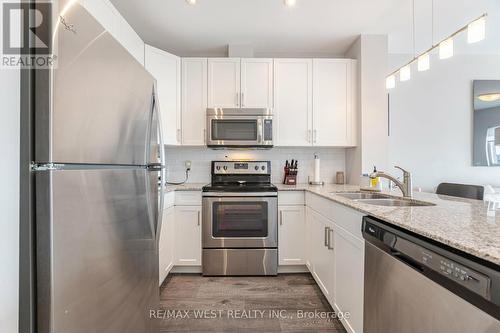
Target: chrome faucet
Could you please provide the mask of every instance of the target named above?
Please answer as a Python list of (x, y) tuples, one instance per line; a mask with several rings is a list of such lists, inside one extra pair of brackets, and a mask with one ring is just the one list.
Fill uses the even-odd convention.
[(370, 174), (370, 178), (374, 179), (375, 178), (379, 177), (388, 179), (398, 186), (402, 192), (404, 197), (408, 198), (412, 198), (413, 197), (412, 188), (412, 177), (411, 173), (398, 166), (395, 166), (395, 168), (400, 169), (403, 173), (403, 182), (400, 182), (399, 180), (392, 176), (381, 171), (373, 172), (375, 173)]

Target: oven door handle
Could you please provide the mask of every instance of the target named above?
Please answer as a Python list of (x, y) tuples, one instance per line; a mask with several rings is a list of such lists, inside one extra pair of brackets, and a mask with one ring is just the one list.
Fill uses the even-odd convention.
[(234, 198), (243, 197), (277, 197), (277, 192), (205, 192), (201, 195), (204, 197), (236, 197)]

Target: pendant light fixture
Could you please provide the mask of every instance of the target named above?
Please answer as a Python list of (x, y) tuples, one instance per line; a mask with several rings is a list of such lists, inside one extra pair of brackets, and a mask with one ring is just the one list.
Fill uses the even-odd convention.
[(424, 53), (418, 57), (417, 63), (417, 67), (418, 71), (423, 72), (421, 71), (426, 71), (430, 69), (430, 57), (429, 53)]
[(407, 81), (411, 79), (411, 70), (410, 65), (407, 65), (403, 67), (399, 70), (400, 81), (402, 82)]
[(395, 88), (396, 84), (396, 80), (395, 75), (391, 75), (386, 78), (386, 89), (390, 89)]
[(470, 23), (467, 28), (468, 36), (468, 43), (475, 43), (485, 39), (486, 29), (486, 22), (485, 17), (480, 17), (480, 18)]
[[(448, 59), (454, 55), (454, 37), (459, 34), (467, 30), (467, 39), (468, 43), (475, 43), (485, 39), (486, 31), (486, 18), (488, 14), (486, 13), (480, 16), (442, 40), (435, 44), (434, 43), (434, 1), (432, 1), (432, 46), (423, 52), (415, 56), (415, 3), (413, 0), (413, 42), (414, 56), (411, 60), (388, 75), (386, 79), (386, 89), (392, 89), (396, 87), (396, 82), (395, 77), (398, 73), (401, 82), (410, 80), (411, 76), (411, 65), (415, 62), (417, 62), (417, 68), (419, 72), (430, 70), (430, 53), (439, 47), (439, 59)], [(496, 99), (500, 98), (498, 94), (493, 94), (496, 96), (483, 96), (483, 98), (488, 99), (494, 98)]]
[(453, 38), (448, 38), (440, 43), (439, 46), (439, 58), (442, 59), (447, 59), (453, 56), (454, 54), (454, 45)]

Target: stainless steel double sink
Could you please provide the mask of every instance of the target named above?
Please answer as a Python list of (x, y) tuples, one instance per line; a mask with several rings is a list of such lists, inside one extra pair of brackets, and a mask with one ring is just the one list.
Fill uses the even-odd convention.
[(435, 206), (435, 204), (411, 199), (399, 198), (392, 197), (388, 195), (379, 193), (359, 192), (352, 192), (348, 193), (333, 193), (342, 197), (353, 200), (357, 202), (362, 203), (379, 206), (404, 207), (414, 207)]

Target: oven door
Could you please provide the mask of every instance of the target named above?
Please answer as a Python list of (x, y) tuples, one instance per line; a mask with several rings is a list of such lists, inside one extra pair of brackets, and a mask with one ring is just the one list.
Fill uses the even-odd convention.
[(263, 129), (263, 117), (257, 116), (209, 116), (207, 119), (207, 146), (212, 147), (250, 147), (263, 146), (264, 144)]
[(277, 196), (256, 196), (256, 194), (251, 194), (254, 196), (228, 197), (219, 197), (213, 196), (203, 197), (203, 210), (202, 220), (203, 248), (270, 248), (277, 247)]

